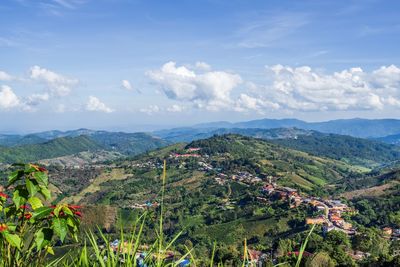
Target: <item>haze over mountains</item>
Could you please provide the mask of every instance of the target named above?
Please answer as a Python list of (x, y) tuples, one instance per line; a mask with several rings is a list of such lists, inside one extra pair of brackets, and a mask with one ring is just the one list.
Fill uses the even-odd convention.
[(354, 119), (346, 119), (334, 120), (323, 122), (308, 122), (296, 119), (262, 119), (235, 123), (223, 122), (217, 122), (195, 125), (194, 128), (260, 128), (264, 129), (279, 128), (285, 128), (292, 127), (311, 130), (328, 133), (332, 133), (352, 136), (366, 138), (381, 137), (400, 133), (400, 120), (394, 119), (375, 119), (371, 120), (367, 119), (356, 118)]
[(375, 120), (357, 119), (332, 121), (316, 123), (311, 123), (293, 119), (276, 120), (272, 119), (264, 119), (237, 123), (219, 122), (195, 125), (191, 127), (169, 129), (148, 133), (133, 133), (98, 131), (86, 129), (63, 131), (58, 130), (21, 135), (0, 135), (0, 161), (9, 163), (17, 161), (33, 161), (61, 157), (87, 151), (91, 152), (108, 151), (119, 153), (123, 156), (133, 156), (174, 143), (185, 142), (208, 138), (216, 135), (235, 134), (262, 139), (290, 148), (310, 153), (319, 156), (325, 156), (339, 160), (346, 160), (354, 164), (371, 167), (398, 160), (400, 156), (400, 147), (394, 144), (399, 144), (400, 120), (391, 119)]

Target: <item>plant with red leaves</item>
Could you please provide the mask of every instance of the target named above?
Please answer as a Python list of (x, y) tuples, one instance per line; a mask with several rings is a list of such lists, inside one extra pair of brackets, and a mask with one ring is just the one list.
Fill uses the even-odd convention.
[(79, 206), (63, 204), (52, 206), (45, 206), (46, 202), (50, 201), (51, 195), (48, 185), (47, 169), (34, 164), (16, 164), (17, 169), (10, 174), (8, 178), (8, 185), (5, 190), (13, 190), (11, 201), (7, 204), (8, 195), (0, 191), (0, 212), (4, 212), (0, 216), (0, 218), (5, 221), (0, 223), (0, 251), (5, 252), (0, 254), (0, 265), (3, 267), (15, 267), (26, 266), (27, 261), (33, 266), (43, 266), (48, 253), (54, 254), (52, 247), (58, 238), (62, 243), (68, 235), (77, 242), (81, 214), (78, 210)]

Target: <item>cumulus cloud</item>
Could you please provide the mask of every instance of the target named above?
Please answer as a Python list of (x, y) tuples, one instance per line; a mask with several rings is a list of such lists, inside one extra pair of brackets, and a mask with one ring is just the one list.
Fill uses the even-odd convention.
[(197, 107), (215, 111), (228, 108), (233, 105), (231, 94), (232, 90), (239, 85), (243, 81), (239, 75), (221, 71), (211, 71), (198, 73), (184, 66), (177, 67), (175, 62), (171, 61), (163, 65), (160, 70), (149, 71), (147, 74), (152, 80), (158, 84), (169, 98), (182, 101), (190, 101)]
[(171, 106), (167, 108), (167, 111), (170, 112), (182, 112), (185, 108), (182, 106), (174, 104), (174, 105)]
[(3, 71), (0, 71), (0, 81), (9, 81), (13, 79), (13, 77), (9, 74)]
[(239, 112), (253, 110), (258, 112), (262, 114), (264, 114), (266, 110), (276, 110), (280, 108), (280, 105), (269, 100), (261, 97), (256, 98), (249, 95), (245, 93), (241, 93), (237, 100), (236, 99), (236, 104), (234, 110), (239, 111)]
[(58, 96), (65, 96), (69, 94), (74, 86), (78, 84), (78, 80), (69, 78), (62, 75), (41, 67), (37, 66), (33, 66), (30, 70), (30, 77), (31, 79), (45, 83), (52, 94)]
[(101, 112), (110, 113), (114, 111), (113, 109), (112, 109), (107, 106), (96, 97), (94, 96), (90, 96), (88, 101), (86, 105), (86, 110), (90, 111), (94, 111)]
[(133, 90), (133, 88), (131, 84), (128, 80), (122, 80), (121, 85), (122, 88), (129, 91)]
[(275, 65), (267, 68), (268, 72), (268, 82), (261, 85), (253, 85), (248, 97), (242, 94), (237, 103), (239, 107), (258, 110), (262, 110), (264, 102), (267, 107), (306, 111), (337, 110), (376, 110), (383, 109), (386, 105), (399, 106), (400, 93), (399, 89), (400, 81), (400, 69), (393, 65), (387, 67), (383, 67), (371, 72), (366, 72), (359, 68), (352, 68), (329, 74), (320, 73), (307, 66), (297, 67)]
[(139, 111), (143, 113), (145, 113), (149, 115), (151, 115), (155, 113), (157, 113), (161, 111), (161, 108), (159, 106), (155, 105), (149, 105), (149, 106), (145, 108), (141, 108)]
[(10, 109), (16, 107), (20, 105), (20, 101), (16, 94), (13, 91), (11, 87), (4, 85), (2, 87), (1, 85), (0, 96), (0, 109)]
[(195, 67), (200, 70), (205, 71), (209, 71), (211, 70), (211, 66), (208, 64), (204, 62), (196, 62)]

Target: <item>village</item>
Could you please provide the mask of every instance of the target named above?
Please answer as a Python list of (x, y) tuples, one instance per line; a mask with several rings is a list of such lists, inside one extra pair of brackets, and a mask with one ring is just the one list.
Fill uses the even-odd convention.
[[(253, 185), (260, 186), (260, 190), (266, 197), (257, 197), (259, 201), (265, 203), (268, 201), (267, 196), (271, 199), (272, 195), (278, 199), (288, 201), (290, 208), (295, 208), (301, 205), (308, 205), (314, 208), (321, 215), (306, 218), (305, 223), (308, 225), (321, 225), (324, 232), (326, 233), (334, 230), (343, 232), (350, 236), (357, 234), (356, 228), (350, 222), (346, 222), (343, 216), (344, 214), (353, 215), (358, 212), (341, 201), (332, 199), (323, 199), (318, 197), (308, 196), (303, 193), (300, 194), (298, 190), (288, 187), (280, 186), (275, 182), (280, 178), (268, 175), (264, 179), (245, 171), (238, 171), (232, 174), (223, 173), (222, 169), (214, 166), (208, 162), (209, 156), (200, 153), (201, 148), (194, 147), (186, 149), (183, 153), (172, 152), (169, 157), (176, 160), (191, 158), (197, 158), (198, 170), (212, 174), (217, 184), (224, 185), (229, 181), (235, 181), (248, 186)], [(385, 237), (396, 240), (400, 238), (400, 229), (394, 229), (390, 227), (384, 227), (382, 230)], [(139, 163), (137, 167), (151, 167), (160, 168), (161, 165), (154, 162), (147, 162), (145, 163)], [(235, 201), (228, 201), (225, 209), (232, 209)], [(140, 208), (149, 207), (149, 204), (139, 204)]]
[[(317, 216), (305, 218), (305, 225), (321, 225), (324, 234), (334, 230), (342, 232), (349, 236), (353, 236), (357, 233), (357, 229), (349, 222), (345, 220), (343, 215), (352, 215), (357, 214), (357, 210), (349, 206), (341, 200), (333, 199), (327, 199), (313, 196), (309, 196), (297, 189), (276, 184), (280, 177), (264, 174), (262, 178), (245, 171), (237, 171), (226, 173), (219, 166), (214, 166), (210, 163), (208, 155), (200, 153), (201, 148), (189, 148), (180, 153), (174, 152), (169, 155), (169, 159), (179, 161), (181, 169), (186, 163), (182, 160), (191, 158), (196, 159), (198, 165), (197, 170), (206, 173), (212, 177), (219, 186), (228, 185), (230, 191), (229, 181), (234, 181), (246, 186), (258, 186), (263, 196), (258, 196), (257, 199), (260, 203), (266, 204), (277, 200), (286, 201), (291, 209), (300, 207), (306, 205), (313, 208)], [(261, 251), (249, 249), (250, 261), (254, 263), (259, 263), (272, 256), (261, 252)], [(384, 237), (391, 240), (400, 240), (400, 229), (394, 229), (390, 227), (385, 227), (381, 229)], [(162, 168), (162, 163), (153, 160), (140, 163), (135, 163), (133, 167), (146, 168)], [(158, 207), (159, 203), (146, 201), (145, 203), (131, 205), (130, 208), (137, 209), (145, 209)], [(359, 251), (354, 251), (348, 254), (355, 260), (360, 260), (370, 255)], [(225, 204), (219, 207), (224, 210), (235, 209), (236, 201), (226, 199)], [(309, 253), (305, 251), (305, 256)], [(299, 253), (295, 251), (292, 253)]]

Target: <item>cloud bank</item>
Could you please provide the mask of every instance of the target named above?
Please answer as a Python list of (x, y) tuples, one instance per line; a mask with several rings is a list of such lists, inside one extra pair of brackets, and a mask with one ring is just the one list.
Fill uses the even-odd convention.
[[(196, 72), (196, 68), (192, 69), (185, 66), (177, 66), (175, 62), (166, 62), (159, 70), (152, 70), (147, 74), (163, 91), (168, 98), (192, 104), (195, 107), (212, 111), (227, 110), (233, 110), (239, 112), (255, 111), (262, 114), (272, 110), (299, 111), (335, 111), (358, 110), (381, 110), (389, 106), (400, 109), (400, 70), (396, 65), (383, 66), (368, 73), (359, 67), (351, 68), (329, 74), (314, 70), (308, 66), (295, 67), (279, 65), (267, 66), (263, 81), (256, 83), (246, 82), (237, 74), (221, 71), (208, 71)], [(239, 92), (234, 98), (232, 93), (235, 90)]]
[(169, 98), (182, 101), (189, 101), (193, 103), (198, 107), (216, 111), (225, 108), (227, 108), (233, 104), (231, 97), (232, 90), (242, 83), (242, 79), (239, 75), (222, 71), (212, 71), (196, 72), (184, 66), (177, 67), (175, 62), (172, 61), (165, 64), (158, 70), (149, 71), (147, 74), (155, 83), (159, 85), (164, 92)]

